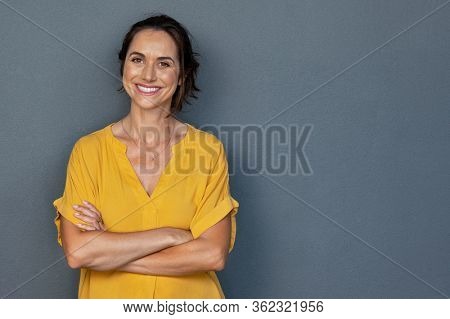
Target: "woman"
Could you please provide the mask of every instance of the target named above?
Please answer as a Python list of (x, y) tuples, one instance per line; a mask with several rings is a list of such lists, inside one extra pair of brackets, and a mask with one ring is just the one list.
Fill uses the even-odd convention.
[(58, 240), (63, 249), (70, 267), (81, 269), (78, 298), (225, 298), (215, 272), (223, 269), (229, 252), (233, 248), (236, 230), (235, 219), (239, 204), (230, 194), (227, 159), (222, 143), (213, 135), (176, 120), (172, 113), (181, 110), (183, 102), (198, 90), (195, 81), (198, 65), (187, 32), (176, 20), (160, 14), (134, 24), (126, 35), (119, 55), (123, 87), (131, 99), (130, 112), (119, 121), (80, 138), (74, 145), (68, 164), (64, 195), (53, 202), (57, 215), (55, 221), (58, 232)]

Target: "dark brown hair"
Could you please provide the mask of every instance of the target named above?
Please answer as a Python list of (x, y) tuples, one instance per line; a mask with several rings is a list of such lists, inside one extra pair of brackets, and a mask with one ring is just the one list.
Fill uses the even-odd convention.
[[(191, 104), (188, 99), (191, 98), (198, 98), (195, 93), (201, 91), (196, 85), (195, 80), (196, 80), (199, 63), (196, 58), (199, 54), (193, 51), (190, 39), (190, 33), (186, 28), (174, 19), (164, 14), (155, 14), (144, 20), (138, 22), (133, 25), (124, 37), (121, 50), (117, 53), (121, 64), (120, 72), (123, 77), (123, 70), (127, 53), (130, 45), (135, 35), (141, 30), (150, 29), (164, 31), (169, 34), (174, 41), (177, 47), (180, 64), (180, 71), (181, 85), (178, 86), (172, 98), (170, 112), (176, 112), (181, 111), (184, 102)], [(123, 85), (118, 91), (124, 91)]]

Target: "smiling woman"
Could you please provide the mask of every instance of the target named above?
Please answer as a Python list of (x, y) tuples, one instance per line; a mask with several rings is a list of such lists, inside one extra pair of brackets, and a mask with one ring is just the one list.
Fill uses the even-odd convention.
[(222, 143), (213, 135), (177, 120), (173, 114), (181, 109), (183, 104), (198, 91), (195, 82), (198, 66), (187, 31), (175, 20), (165, 15), (157, 15), (134, 24), (126, 35), (119, 53), (123, 88), (130, 97), (130, 112), (121, 120), (80, 138), (74, 145), (68, 164), (64, 194), (53, 202), (56, 212), (55, 222), (58, 232), (58, 242), (62, 246), (70, 268), (81, 268), (78, 298), (225, 298), (215, 272), (224, 269), (228, 253), (233, 249), (236, 232), (236, 214), (240, 204), (230, 195), (227, 157)]
[(176, 45), (169, 34), (164, 31), (146, 29), (136, 33), (128, 50), (132, 52), (127, 54), (124, 62), (123, 73), (123, 85), (126, 91), (134, 103), (140, 104), (140, 108), (163, 107), (170, 106), (172, 98), (178, 88), (182, 83), (180, 76), (180, 65)]
[[(189, 33), (183, 26), (173, 19), (165, 15), (155, 16), (134, 24), (125, 37), (123, 41), (122, 47), (118, 55), (121, 65), (120, 71), (122, 76), (124, 76), (127, 58), (134, 63), (145, 64), (146, 60), (145, 52), (141, 52), (129, 46), (141, 38), (150, 37), (161, 40), (153, 43), (154, 48), (147, 47), (158, 51), (149, 51), (156, 57), (156, 61), (161, 63), (162, 68), (167, 67), (171, 70), (177, 69), (179, 72), (178, 76), (179, 78), (178, 87), (173, 96), (171, 103), (171, 112), (181, 111), (183, 103), (190, 103), (188, 97), (197, 98), (196, 93), (200, 91), (195, 82), (199, 65), (197, 59), (198, 53), (194, 52), (189, 37)], [(163, 51), (171, 54), (158, 56), (154, 53)], [(142, 31), (147, 31), (147, 33), (135, 38)]]

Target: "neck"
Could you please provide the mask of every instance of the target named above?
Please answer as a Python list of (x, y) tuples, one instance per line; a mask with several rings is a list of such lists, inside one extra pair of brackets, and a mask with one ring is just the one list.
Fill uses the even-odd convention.
[(128, 134), (136, 141), (141, 141), (148, 145), (155, 145), (164, 144), (168, 142), (173, 131), (174, 123), (173, 117), (166, 111), (159, 108), (148, 110), (144, 110), (140, 108), (135, 108), (131, 107), (129, 114), (123, 118), (123, 124)]

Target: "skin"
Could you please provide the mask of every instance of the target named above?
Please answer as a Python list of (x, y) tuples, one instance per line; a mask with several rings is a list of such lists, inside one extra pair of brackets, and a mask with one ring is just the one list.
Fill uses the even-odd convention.
[[(223, 269), (225, 265), (228, 253), (228, 249), (230, 242), (231, 218), (229, 214), (226, 217), (203, 233), (200, 237), (194, 240), (189, 240), (189, 235), (185, 238), (183, 233), (175, 233), (178, 237), (179, 244), (173, 245), (168, 248), (125, 263), (118, 267), (112, 268), (102, 265), (91, 267), (97, 270), (117, 270), (135, 273), (151, 275), (169, 275), (173, 276), (186, 275), (198, 272), (211, 271), (219, 271)], [(100, 234), (108, 233), (101, 224), (101, 213), (87, 201), (85, 205), (79, 205), (77, 209), (78, 213), (77, 218), (86, 224), (79, 224), (79, 230), (84, 229), (86, 234), (95, 234), (93, 239), (97, 240), (101, 238)], [(158, 240), (165, 236), (158, 236), (153, 239)], [(176, 228), (171, 230), (179, 231)], [(127, 257), (120, 257), (124, 259)]]
[[(76, 226), (61, 216), (61, 234), (64, 250), (69, 266), (73, 268), (88, 268), (99, 271), (116, 270), (142, 274), (178, 276), (207, 271), (221, 271), (226, 262), (230, 240), (231, 216), (227, 216), (195, 239), (188, 230), (167, 227), (140, 232), (120, 233), (109, 232), (103, 223), (100, 210), (87, 201), (74, 206), (79, 222)], [(127, 155), (146, 191), (151, 194), (160, 174), (168, 161), (167, 149), (168, 133), (173, 132), (173, 143), (177, 143), (179, 138), (183, 138), (186, 127), (172, 116), (166, 117), (170, 112), (170, 105), (177, 86), (181, 84), (179, 59), (176, 44), (168, 34), (162, 31), (150, 30), (142, 30), (136, 34), (127, 52), (123, 75), (123, 85), (131, 100), (130, 112), (122, 119), (128, 134), (116, 123), (112, 128), (113, 134), (127, 146)], [(143, 96), (136, 88), (137, 83), (162, 87), (156, 96)], [(140, 158), (141, 147), (150, 148), (161, 155), (151, 165)], [(141, 167), (147, 168), (153, 165), (155, 174), (148, 174), (141, 172)], [(142, 128), (151, 128), (158, 134), (150, 134)]]

